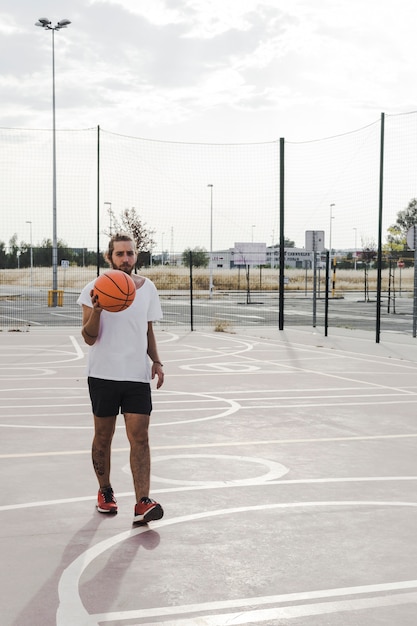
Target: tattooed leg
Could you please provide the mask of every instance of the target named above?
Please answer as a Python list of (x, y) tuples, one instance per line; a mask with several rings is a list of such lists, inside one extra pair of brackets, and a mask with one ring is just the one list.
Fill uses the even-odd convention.
[(98, 418), (95, 415), (94, 419), (95, 429), (95, 433), (92, 445), (92, 459), (93, 467), (99, 483), (100, 488), (104, 488), (110, 486), (111, 446), (113, 436), (115, 431), (116, 417)]

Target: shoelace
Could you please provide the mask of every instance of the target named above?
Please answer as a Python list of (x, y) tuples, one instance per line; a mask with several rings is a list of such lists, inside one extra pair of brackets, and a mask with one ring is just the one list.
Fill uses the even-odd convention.
[(106, 489), (106, 490), (101, 492), (103, 496), (106, 503), (116, 502), (113, 491), (112, 489)]

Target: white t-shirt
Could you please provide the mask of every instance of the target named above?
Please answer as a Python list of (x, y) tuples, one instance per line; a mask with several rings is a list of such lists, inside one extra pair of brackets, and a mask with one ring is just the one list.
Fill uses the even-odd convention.
[[(148, 344), (147, 337), (148, 323), (162, 319), (162, 311), (156, 286), (146, 277), (144, 283), (137, 289), (135, 299), (129, 308), (116, 313), (101, 311), (99, 334), (94, 345), (90, 346), (87, 368), (87, 375), (92, 377), (109, 380), (144, 382), (151, 382), (151, 365), (147, 352)], [(77, 304), (92, 307), (90, 292), (94, 285), (95, 279), (84, 287), (77, 301)]]

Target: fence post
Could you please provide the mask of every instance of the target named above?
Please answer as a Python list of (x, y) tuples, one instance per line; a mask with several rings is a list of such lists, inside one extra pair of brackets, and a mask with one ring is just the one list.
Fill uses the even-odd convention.
[(385, 114), (381, 112), (380, 154), (379, 190), (379, 213), (378, 236), (377, 274), (377, 294), (376, 317), (376, 343), (380, 342), (381, 310), (381, 296), (382, 274), (382, 226), (383, 204), (383, 185), (384, 163), (384, 143), (385, 121)]
[(325, 297), (325, 321), (324, 319), (325, 325), (325, 337), (329, 336), (328, 335), (328, 320), (329, 298), (329, 277), (330, 279), (329, 272), (329, 257), (330, 253), (328, 249), (326, 252), (326, 268)]
[(193, 321), (193, 276), (192, 269), (193, 263), (192, 252), (190, 249), (189, 256), (190, 278), (190, 328), (192, 332), (194, 330)]
[(283, 330), (284, 326), (284, 288), (285, 258), (285, 244), (284, 221), (284, 206), (285, 208), (284, 199), (284, 182), (285, 164), (284, 155), (285, 139), (280, 137), (280, 233), (279, 256), (279, 330)]
[(100, 273), (100, 126), (97, 126), (97, 234), (96, 232), (97, 240), (97, 257), (96, 261), (97, 271), (97, 277)]

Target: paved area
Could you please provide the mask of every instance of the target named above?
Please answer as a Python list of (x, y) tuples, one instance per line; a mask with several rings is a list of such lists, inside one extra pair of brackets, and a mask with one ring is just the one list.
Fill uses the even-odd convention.
[(383, 342), (376, 345), (374, 333), (334, 328), (330, 337), (312, 329), (241, 328), (235, 333), (156, 328), (166, 372), (166, 384), (155, 393), (151, 432), (152, 455), (152, 496), (164, 505), (165, 518), (146, 527), (132, 528), (134, 500), (123, 420), (120, 416), (113, 447), (112, 480), (119, 503), (119, 514), (110, 518), (95, 512), (97, 486), (90, 463), (91, 414), (84, 372), (86, 350), (77, 327), (0, 333), (1, 449), (0, 459), (3, 493), (0, 517), (2, 624), (6, 626), (151, 626), (221, 626), (240, 624), (308, 626), (415, 626), (417, 610), (416, 473), (417, 425), (417, 347), (415, 340), (397, 333), (385, 333)]
[[(214, 292), (213, 299), (209, 299), (206, 291), (195, 291), (191, 308), (189, 291), (159, 291), (164, 316), (163, 325), (197, 330), (220, 323), (245, 328), (272, 326), (277, 329), (279, 325), (279, 301), (277, 292), (253, 292), (248, 304), (246, 292)], [(48, 290), (33, 290), (16, 287), (0, 285), (0, 329), (24, 329), (42, 326), (78, 326), (81, 322), (81, 309), (76, 303), (79, 291), (65, 291), (62, 296), (62, 306), (48, 307)], [(364, 294), (358, 291), (346, 293), (341, 297), (329, 298), (328, 315), (329, 334), (335, 327), (372, 331), (376, 334), (376, 294), (372, 293), (370, 299), (364, 299)], [(314, 303), (311, 292), (308, 296), (301, 292), (286, 292), (284, 304), (284, 327), (289, 328), (295, 326), (325, 328), (325, 301), (323, 292)], [(381, 332), (402, 332), (412, 337), (414, 325), (414, 299), (410, 293), (404, 291), (395, 298), (384, 293), (381, 300)]]

